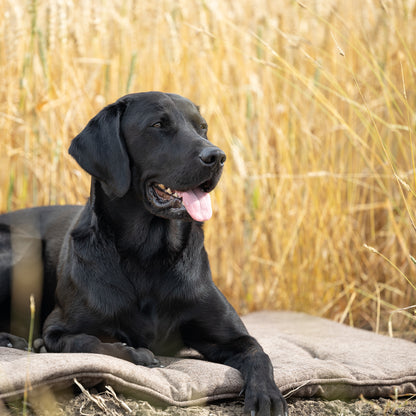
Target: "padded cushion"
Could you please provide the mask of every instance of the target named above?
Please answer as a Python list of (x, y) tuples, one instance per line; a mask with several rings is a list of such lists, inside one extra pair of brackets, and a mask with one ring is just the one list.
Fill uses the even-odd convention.
[[(299, 397), (310, 397), (317, 396), (329, 399), (351, 399), (362, 395), (368, 398), (382, 397), (397, 394), (416, 393), (416, 344), (404, 340), (391, 338), (301, 313), (291, 312), (258, 312), (242, 317), (250, 333), (257, 338), (273, 362), (276, 383), (284, 394), (289, 394)], [(58, 389), (72, 385), (74, 377), (87, 388), (104, 381), (116, 390), (156, 404), (166, 404), (184, 406), (204, 404), (213, 401), (238, 397), (243, 385), (240, 372), (227, 366), (204, 361), (194, 354), (179, 358), (161, 358), (164, 368), (146, 368), (112, 357), (95, 354), (29, 354), (19, 350), (0, 348), (0, 398), (7, 399), (23, 393), (26, 385), (33, 389), (49, 386)]]

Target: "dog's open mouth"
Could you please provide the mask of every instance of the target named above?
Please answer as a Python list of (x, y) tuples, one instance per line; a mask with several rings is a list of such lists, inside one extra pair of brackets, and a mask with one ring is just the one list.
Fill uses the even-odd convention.
[(183, 191), (172, 190), (172, 189), (162, 184), (153, 184), (151, 187), (153, 203), (161, 208), (163, 207), (180, 209), (185, 208), (188, 213), (194, 220), (202, 222), (211, 218), (212, 214), (211, 199), (209, 193), (207, 192), (209, 185), (205, 184), (194, 189)]

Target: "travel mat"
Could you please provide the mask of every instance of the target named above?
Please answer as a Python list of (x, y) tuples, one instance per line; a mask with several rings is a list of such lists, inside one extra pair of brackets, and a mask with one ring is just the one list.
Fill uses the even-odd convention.
[[(272, 360), (276, 383), (283, 394), (299, 397), (319, 397), (329, 399), (353, 399), (362, 395), (367, 398), (384, 397), (416, 393), (416, 344), (405, 340), (387, 337), (302, 313), (275, 311), (254, 312), (242, 318), (250, 333), (255, 336)], [(0, 399), (10, 399), (23, 394), (25, 390), (32, 392), (43, 388), (62, 389), (74, 385), (74, 377), (85, 387), (91, 387), (100, 383), (108, 384), (116, 391), (153, 403), (181, 406), (200, 405), (219, 400), (237, 398), (243, 387), (242, 379), (238, 371), (230, 367), (205, 361), (198, 354), (185, 352), (178, 358), (160, 357), (164, 368), (145, 368), (114, 357), (95, 354), (44, 353), (38, 354), (0, 347)]]

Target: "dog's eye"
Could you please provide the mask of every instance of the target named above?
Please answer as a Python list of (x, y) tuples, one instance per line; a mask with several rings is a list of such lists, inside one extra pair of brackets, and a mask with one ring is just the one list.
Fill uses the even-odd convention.
[(162, 127), (162, 123), (161, 122), (157, 122), (153, 124), (150, 126), (156, 128), (160, 128)]
[(208, 128), (208, 127), (207, 123), (202, 123), (201, 122), (200, 127), (202, 130), (207, 130)]

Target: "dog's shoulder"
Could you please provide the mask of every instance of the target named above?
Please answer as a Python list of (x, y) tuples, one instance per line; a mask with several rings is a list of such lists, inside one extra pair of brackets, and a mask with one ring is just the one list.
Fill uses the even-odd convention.
[(70, 228), (65, 237), (60, 254), (58, 270), (58, 281), (57, 294), (62, 304), (66, 302), (63, 296), (67, 292), (67, 288), (71, 287), (73, 291), (97, 312), (106, 316), (113, 316), (134, 302), (134, 292), (130, 283), (120, 268), (120, 259), (111, 230), (98, 222), (97, 216), (91, 207), (87, 204), (73, 220)]

